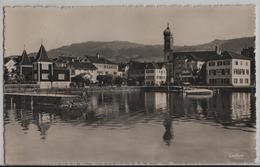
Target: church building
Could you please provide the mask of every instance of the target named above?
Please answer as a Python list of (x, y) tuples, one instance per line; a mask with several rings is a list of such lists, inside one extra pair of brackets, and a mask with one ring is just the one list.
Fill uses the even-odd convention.
[(168, 83), (172, 83), (174, 82), (173, 69), (174, 62), (173, 49), (173, 36), (169, 27), (169, 24), (167, 24), (167, 28), (165, 29), (163, 33), (164, 37), (164, 62), (166, 63), (167, 77), (166, 82)]

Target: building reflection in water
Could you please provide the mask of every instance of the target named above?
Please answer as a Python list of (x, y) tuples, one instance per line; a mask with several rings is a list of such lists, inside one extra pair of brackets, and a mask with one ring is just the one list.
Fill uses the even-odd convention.
[(152, 92), (145, 92), (145, 108), (147, 112), (157, 112), (155, 111), (163, 112), (165, 112), (163, 113), (168, 112), (167, 105), (167, 93), (163, 93), (157, 92), (156, 93)]
[(34, 111), (33, 114), (34, 124), (38, 127), (38, 131), (40, 132), (41, 139), (46, 139), (47, 133), (47, 132), (51, 126), (52, 120), (53, 115), (51, 113), (41, 112)]
[(136, 91), (138, 92), (100, 92), (90, 93), (87, 99), (88, 106), (80, 110), (70, 111), (59, 110), (59, 109), (52, 107), (42, 106), (37, 103), (37, 99), (33, 99), (30, 97), (19, 97), (5, 96), (5, 105), (4, 116), (5, 124), (12, 122), (18, 122), (24, 131), (29, 131), (30, 124), (35, 124), (38, 128), (42, 139), (46, 139), (47, 133), (53, 123), (59, 121), (65, 122), (69, 124), (74, 124), (83, 123), (87, 125), (94, 124), (98, 125), (101, 124), (107, 126), (113, 124), (113, 125), (124, 126), (125, 124), (146, 123), (154, 121), (164, 125), (164, 132), (163, 139), (168, 146), (173, 138), (173, 129), (172, 124), (173, 120), (192, 121), (206, 121), (211, 123), (216, 122), (226, 126), (235, 126), (242, 123), (246, 126), (251, 127), (255, 122), (255, 97), (253, 93), (238, 93), (222, 92), (209, 98), (190, 98), (177, 93), (170, 93), (148, 92)]

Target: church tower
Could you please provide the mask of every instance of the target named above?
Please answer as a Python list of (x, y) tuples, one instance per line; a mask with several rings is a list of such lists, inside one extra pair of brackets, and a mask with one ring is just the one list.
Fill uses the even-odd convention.
[(167, 28), (163, 31), (164, 39), (164, 60), (165, 62), (169, 62), (171, 60), (171, 56), (173, 51), (173, 36), (169, 27), (169, 23), (167, 23)]
[(169, 27), (169, 23), (168, 22), (167, 27), (163, 32), (164, 38), (164, 61), (166, 65), (166, 69), (167, 73), (166, 82), (169, 84), (174, 82), (173, 77), (174, 79), (173, 74), (173, 60), (174, 62), (173, 55), (173, 36)]

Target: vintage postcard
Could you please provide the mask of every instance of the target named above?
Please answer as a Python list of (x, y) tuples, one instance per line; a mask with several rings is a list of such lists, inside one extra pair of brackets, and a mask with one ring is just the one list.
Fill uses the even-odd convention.
[(45, 7), (41, 6), (3, 6), (4, 22), (3, 89), (4, 149), (4, 163), (8, 165), (93, 164), (240, 164), (245, 163), (254, 164), (256, 160), (256, 63), (255, 58), (256, 42), (256, 4), (245, 5), (210, 5), (112, 6)]

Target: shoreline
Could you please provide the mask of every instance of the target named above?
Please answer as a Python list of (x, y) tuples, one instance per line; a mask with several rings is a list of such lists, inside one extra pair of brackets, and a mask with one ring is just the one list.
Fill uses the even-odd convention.
[[(55, 88), (43, 89), (36, 87), (28, 87), (28, 85), (4, 85), (4, 94), (7, 93), (16, 93), (14, 92), (20, 93), (24, 92), (26, 93), (30, 92), (39, 93), (54, 93), (61, 94), (59, 93), (68, 94), (79, 94), (83, 92), (88, 92), (119, 91), (146, 91), (151, 92), (149, 91), (156, 92), (175, 92), (180, 93), (183, 87), (179, 86), (169, 86), (171, 87), (165, 86), (105, 86), (101, 87), (97, 86), (80, 88)], [(255, 93), (256, 91), (256, 87), (254, 86), (241, 87), (225, 86), (219, 86), (197, 85), (193, 85), (195, 86), (191, 86), (191, 88), (204, 89), (209, 89), (213, 90), (217, 92), (221, 91), (238, 92), (248, 92)]]

